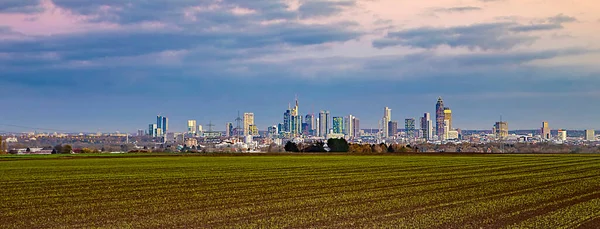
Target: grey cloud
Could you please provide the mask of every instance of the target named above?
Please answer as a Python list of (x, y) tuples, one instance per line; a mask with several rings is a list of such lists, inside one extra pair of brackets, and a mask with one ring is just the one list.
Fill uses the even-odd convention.
[(564, 27), (560, 24), (534, 24), (530, 25), (522, 25), (511, 27), (510, 30), (516, 32), (526, 32), (537, 31), (550, 30), (554, 30), (563, 28)]
[(527, 25), (510, 22), (506, 22), (488, 23), (442, 28), (423, 27), (388, 33), (384, 38), (373, 41), (372, 45), (377, 48), (383, 48), (393, 46), (404, 46), (431, 49), (443, 45), (447, 45), (451, 47), (461, 47), (487, 49), (509, 49), (521, 45), (529, 45), (540, 37), (525, 35), (523, 33), (539, 31), (557, 30), (563, 28), (563, 23), (574, 22), (576, 18), (560, 14), (556, 16), (544, 19), (545, 23), (536, 23)]
[(308, 18), (326, 16), (330, 16), (341, 12), (344, 8), (356, 5), (355, 1), (346, 1), (336, 2), (320, 0), (313, 0), (311, 1), (306, 1), (300, 6), (298, 10), (300, 14), (303, 18)]
[(450, 13), (459, 12), (478, 11), (483, 9), (479, 7), (467, 6), (465, 7), (459, 7), (441, 8), (436, 8), (432, 10), (435, 12)]
[(39, 0), (4, 0), (0, 1), (0, 13), (32, 13), (39, 12), (42, 10), (39, 6)]
[(413, 47), (430, 49), (442, 45), (447, 45), (451, 47), (460, 47), (488, 49), (509, 49), (522, 44), (529, 44), (535, 40), (535, 37), (511, 34), (507, 34), (507, 29), (513, 23), (488, 23), (484, 24), (477, 24), (466, 26), (461, 26), (445, 28), (440, 28), (424, 27), (388, 33), (386, 38), (374, 41), (373, 46), (377, 48), (382, 48), (399, 45)]

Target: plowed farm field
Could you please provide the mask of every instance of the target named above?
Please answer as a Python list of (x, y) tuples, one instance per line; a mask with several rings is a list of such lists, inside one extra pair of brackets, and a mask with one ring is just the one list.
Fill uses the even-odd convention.
[(600, 228), (600, 155), (389, 155), (369, 156), (327, 155), (208, 156), (164, 156), (68, 157), (44, 156), (26, 157), (10, 156), (0, 157), (0, 228), (162, 227), (229, 228), (572, 228)]

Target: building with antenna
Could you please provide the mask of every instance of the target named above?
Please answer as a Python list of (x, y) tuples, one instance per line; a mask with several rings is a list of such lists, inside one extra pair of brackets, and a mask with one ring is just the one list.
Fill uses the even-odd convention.
[(508, 123), (507, 122), (499, 121), (501, 122), (496, 122), (493, 128), (493, 132), (495, 135), (497, 139), (505, 139), (509, 134), (508, 127)]
[(445, 134), (445, 127), (444, 123), (445, 119), (444, 114), (444, 103), (441, 97), (439, 97), (437, 102), (436, 105), (436, 134), (438, 137), (439, 138), (444, 138)]
[(391, 118), (392, 114), (391, 115), (392, 110), (388, 107), (385, 107), (384, 110), (384, 114), (383, 116), (381, 125), (382, 129), (382, 138), (388, 138), (390, 135), (389, 123), (391, 122)]

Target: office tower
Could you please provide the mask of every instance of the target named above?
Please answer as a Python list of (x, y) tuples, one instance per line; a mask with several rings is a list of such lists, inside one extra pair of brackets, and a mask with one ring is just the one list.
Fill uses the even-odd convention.
[(197, 132), (197, 124), (196, 120), (188, 120), (187, 123), (187, 130), (188, 134), (194, 134), (194, 136)]
[(341, 117), (333, 117), (333, 133), (338, 134), (342, 134), (343, 132), (343, 118)]
[(163, 123), (162, 120), (162, 116), (158, 115), (157, 118), (156, 125), (157, 123), (157, 128), (162, 128)]
[(157, 137), (156, 134), (157, 124), (149, 124), (148, 133), (149, 136), (153, 137)]
[(423, 135), (423, 139), (428, 140), (432, 140), (433, 138), (433, 131), (432, 122), (431, 118), (430, 113), (424, 113), (424, 115), (421, 119), (421, 128)]
[(441, 97), (439, 97), (437, 102), (436, 105), (436, 133), (438, 137), (440, 139), (444, 137), (444, 119), (445, 121), (444, 114), (444, 105), (443, 101)]
[(283, 125), (283, 132), (287, 132), (287, 133), (291, 132), (291, 109), (289, 109), (284, 112)]
[(361, 137), (360, 132), (360, 120), (358, 118), (354, 117), (353, 120), (353, 137)]
[(225, 127), (226, 137), (232, 137), (234, 134), (234, 130), (233, 123), (229, 122), (227, 123), (226, 124), (226, 129)]
[(397, 135), (398, 133), (398, 122), (396, 121), (389, 121), (387, 127), (388, 133), (388, 137), (393, 137)]
[(314, 131), (316, 128), (315, 122), (315, 118), (314, 114), (308, 114), (305, 116), (304, 123), (308, 124), (307, 125), (308, 133), (308, 135), (315, 135)]
[(276, 126), (272, 126), (268, 127), (267, 132), (268, 137), (273, 138), (277, 136), (278, 136), (278, 126), (274, 125)]
[(384, 110), (384, 114), (382, 120), (382, 137), (385, 138), (389, 137), (389, 129), (388, 127), (391, 120), (391, 110), (389, 107), (385, 107)]
[(349, 115), (345, 117), (344, 122), (344, 134), (348, 135), (350, 137), (354, 137), (354, 121), (355, 117), (353, 115)]
[(293, 107), (291, 111), (290, 126), (291, 127), (290, 131), (292, 135), (293, 136), (297, 136), (301, 134), (302, 130), (302, 117), (299, 113), (299, 103), (297, 97), (295, 103), (294, 109)]
[(558, 130), (558, 139), (562, 141), (566, 141), (567, 139), (567, 131), (563, 129), (559, 129), (561, 130)]
[(444, 111), (444, 120), (445, 120), (449, 121), (447, 122), (448, 124), (448, 128), (449, 130), (453, 130), (452, 121), (452, 112), (450, 108), (446, 107), (445, 106), (443, 113)]
[(278, 134), (280, 134), (284, 132), (284, 127), (285, 127), (284, 123), (279, 123), (277, 126)]
[(591, 129), (585, 131), (585, 140), (588, 141), (593, 141), (597, 140), (595, 138), (595, 131)]
[(310, 136), (310, 131), (309, 124), (304, 122), (302, 124), (302, 135), (308, 136), (309, 134)]
[(244, 113), (243, 124), (244, 122), (244, 136), (252, 135), (251, 134), (250, 125), (254, 125), (254, 113)]
[(248, 131), (249, 129), (249, 134), (245, 136), (259, 136), (258, 127), (256, 125), (252, 124), (253, 125), (249, 125)]
[(168, 122), (168, 118), (166, 117), (162, 117), (162, 133), (161, 137), (162, 136), (168, 132), (168, 126), (169, 128)]
[(444, 120), (444, 124), (443, 125), (444, 129), (443, 134), (441, 138), (442, 140), (446, 140), (448, 139), (448, 135), (450, 130), (449, 129), (449, 125), (448, 120)]
[(138, 129), (137, 134), (137, 136), (144, 136), (145, 135), (145, 131), (142, 129)]
[(319, 136), (322, 137), (326, 137), (326, 136), (329, 132), (329, 127), (330, 129), (329, 122), (330, 112), (328, 111), (321, 111), (319, 114)]
[(497, 139), (503, 139), (507, 137), (508, 137), (508, 123), (506, 122), (496, 122), (493, 128), (493, 131), (496, 136)]
[(407, 137), (407, 138), (412, 139), (416, 138), (415, 133), (416, 128), (415, 123), (416, 122), (414, 118), (409, 118), (405, 119), (405, 129)]
[(161, 137), (163, 136), (163, 132), (162, 128), (156, 128), (155, 131), (156, 131), (155, 134), (156, 137)]
[(551, 138), (551, 130), (550, 130), (548, 122), (544, 121), (543, 123), (542, 121), (541, 134), (541, 138), (546, 140)]

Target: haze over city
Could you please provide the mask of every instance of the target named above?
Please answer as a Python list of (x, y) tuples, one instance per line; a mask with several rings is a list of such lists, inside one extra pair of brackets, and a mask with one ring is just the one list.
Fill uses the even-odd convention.
[(466, 129), (490, 129), (501, 114), (510, 124), (510, 129), (539, 129), (542, 121), (550, 121), (552, 129), (600, 129), (598, 98), (600, 82), (598, 61), (600, 46), (600, 6), (593, 1), (474, 0), (470, 1), (408, 1), (392, 0), (320, 1), (232, 0), (198, 1), (94, 1), (86, 3), (68, 0), (3, 0), (0, 4), (0, 101), (5, 111), (0, 117), (1, 131), (27, 131), (27, 127), (73, 131), (134, 132), (147, 126), (157, 114), (169, 116), (173, 131), (185, 131), (187, 119), (195, 119), (200, 124), (215, 123), (219, 130), (228, 122), (233, 122), (239, 112), (254, 112), (256, 125), (262, 130), (280, 121), (289, 103), (298, 95), (302, 114), (329, 110), (333, 116), (354, 115), (361, 118), (361, 128), (376, 128), (384, 106), (394, 110), (392, 119), (419, 118), (424, 112), (435, 113), (435, 103), (439, 95), (452, 108), (454, 125)]

